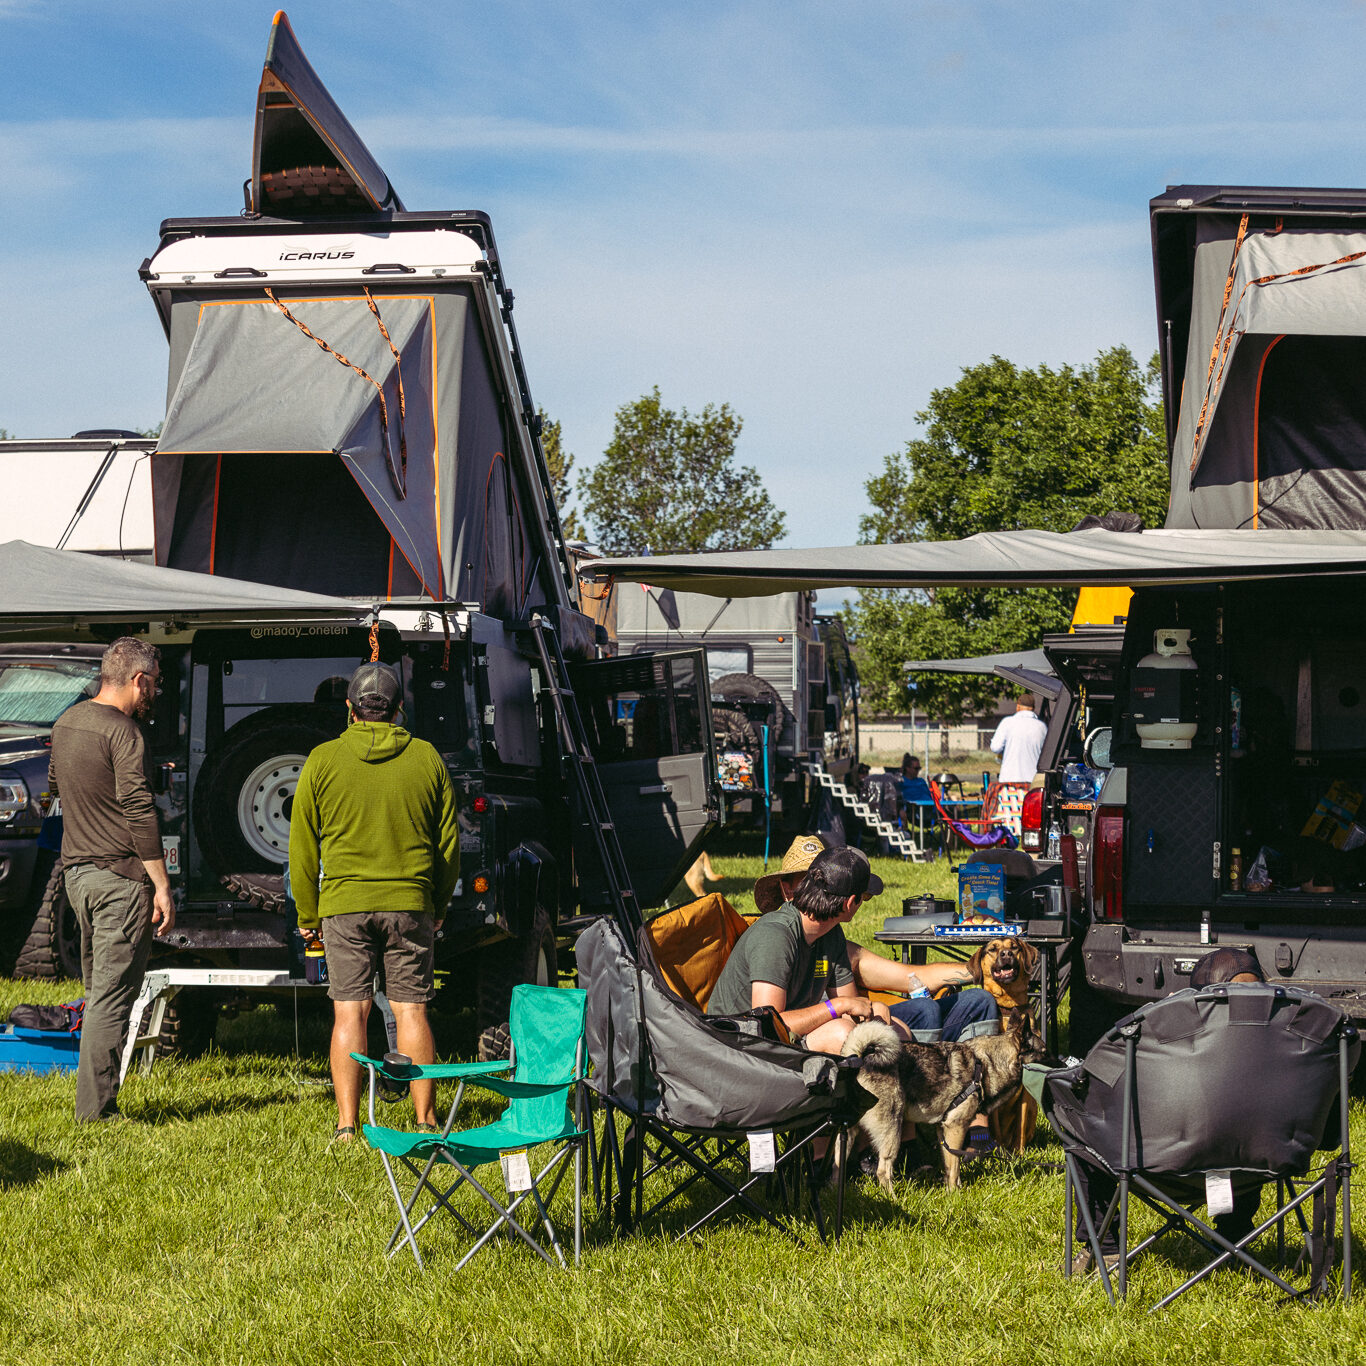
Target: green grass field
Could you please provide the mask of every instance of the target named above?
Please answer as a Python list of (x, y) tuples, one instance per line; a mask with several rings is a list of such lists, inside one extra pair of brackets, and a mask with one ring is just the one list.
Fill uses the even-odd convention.
[[(327, 1151), (333, 1111), (326, 1083), (326, 1023), (316, 1015), (297, 1024), (291, 1014), (267, 1006), (221, 1024), (215, 1051), (197, 1062), (160, 1062), (152, 1076), (128, 1081), (121, 1102), (137, 1123), (78, 1130), (71, 1121), (75, 1079), (0, 1076), (0, 1233), (6, 1287), (0, 1314), (0, 1363), (568, 1362), (827, 1362), (847, 1359), (1062, 1363), (1363, 1361), (1366, 1293), (1352, 1308), (1280, 1306), (1269, 1287), (1223, 1272), (1157, 1319), (1145, 1312), (1192, 1264), (1184, 1252), (1160, 1253), (1136, 1269), (1129, 1305), (1113, 1312), (1095, 1282), (1062, 1280), (1060, 1150), (1043, 1129), (1023, 1159), (981, 1164), (956, 1195), (929, 1181), (899, 1181), (894, 1200), (862, 1180), (850, 1188), (845, 1238), (836, 1249), (821, 1248), (807, 1218), (795, 1224), (809, 1246), (736, 1222), (682, 1246), (656, 1235), (613, 1240), (607, 1220), (590, 1213), (583, 1267), (555, 1273), (513, 1244), (498, 1245), (452, 1276), (465, 1244), (454, 1223), (424, 1240), (429, 1272), (417, 1275), (410, 1258), (384, 1261), (391, 1207), (378, 1158), (359, 1143)], [(878, 860), (889, 904), (866, 907), (854, 929), (864, 941), (908, 893), (950, 888), (948, 871)], [(74, 984), (0, 983), (0, 1015), (18, 1001), (59, 1001), (79, 993)], [(760, 860), (721, 856), (725, 892), (740, 906)], [(1366, 1142), (1360, 1104), (1353, 1106), (1354, 1142)], [(493, 1115), (491, 1103), (466, 1111), (473, 1123)]]

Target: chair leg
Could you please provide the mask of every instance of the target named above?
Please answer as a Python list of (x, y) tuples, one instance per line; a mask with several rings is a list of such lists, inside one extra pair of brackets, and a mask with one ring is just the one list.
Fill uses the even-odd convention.
[(577, 1143), (574, 1161), (574, 1181), (573, 1204), (574, 1230), (574, 1259), (576, 1268), (580, 1263), (583, 1237), (583, 1214), (584, 1150), (587, 1140), (582, 1140)]
[[(1303, 1299), (1304, 1292), (1298, 1291), (1245, 1250), (1246, 1246), (1272, 1226), (1282, 1211), (1265, 1221), (1236, 1244), (1230, 1242), (1187, 1209), (1149, 1185), (1143, 1178), (1135, 1175), (1134, 1180), (1140, 1189), (1166, 1204), (1211, 1246), (1223, 1250), (1218, 1257), (1153, 1306), (1152, 1313), (1163, 1308), (1188, 1289), (1234, 1258), (1275, 1284), (1293, 1299)], [(1298, 1206), (1319, 1188), (1319, 1183), (1315, 1183), (1296, 1195), (1293, 1205)]]
[[(394, 1175), (388, 1154), (382, 1152), (381, 1156), (391, 1189), (400, 1212), (401, 1226), (405, 1233), (405, 1240), (408, 1244), (420, 1270), (425, 1270), (416, 1241), (415, 1234), (409, 1220), (409, 1207), (405, 1204)], [(390, 1253), (398, 1236), (397, 1230), (386, 1248), (386, 1256)]]
[(466, 1169), (460, 1164), (454, 1164), (459, 1167), (465, 1180), (477, 1191), (500, 1216), (477, 1241), (456, 1266), (455, 1271), (462, 1269), (475, 1254), (506, 1224), (539, 1256), (549, 1265), (554, 1267), (556, 1263), (544, 1249), (539, 1245), (513, 1216), (528, 1195), (535, 1192), (535, 1184), (530, 1191), (523, 1191), (505, 1207)]
[(1342, 1234), (1343, 1300), (1344, 1304), (1351, 1304), (1352, 1258), (1351, 1201), (1351, 1179), (1353, 1164), (1348, 1151), (1345, 1148), (1339, 1160), (1341, 1170), (1339, 1180), (1342, 1203)]
[[(1100, 1275), (1105, 1292), (1111, 1306), (1115, 1305), (1115, 1296), (1101, 1247), (1101, 1232), (1098, 1232), (1086, 1203), (1078, 1198), (1076, 1206), (1080, 1213), (1095, 1263)], [(1065, 1170), (1074, 1189), (1080, 1189), (1080, 1184), (1076, 1178), (1076, 1158), (1069, 1152), (1064, 1151)], [(1102, 1230), (1107, 1226), (1114, 1209), (1113, 1204), (1102, 1222)], [(1070, 1260), (1066, 1271), (1070, 1277)]]
[(554, 1228), (544, 1203), (537, 1188), (533, 1185), (530, 1194), (536, 1206), (549, 1242), (557, 1258), (562, 1269), (567, 1269), (566, 1261)]

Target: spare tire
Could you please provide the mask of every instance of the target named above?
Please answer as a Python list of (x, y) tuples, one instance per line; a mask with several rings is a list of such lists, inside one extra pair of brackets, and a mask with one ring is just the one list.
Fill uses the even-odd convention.
[(25, 912), (27, 923), (14, 967), (14, 977), (26, 979), (82, 978), (81, 942), (79, 924), (65, 890), (62, 866), (50, 852), (40, 852), (35, 870), (31, 898)]
[(713, 706), (712, 711), (714, 734), (718, 747), (723, 750), (742, 750), (751, 755), (759, 754), (763, 745), (758, 728), (741, 712), (732, 708)]
[[(236, 878), (242, 874), (276, 874), (288, 859), (289, 819), (298, 778), (310, 750), (338, 735), (335, 715), (325, 707), (298, 705), (272, 707), (252, 714), (229, 729), (207, 757), (199, 774), (192, 800), (194, 830), (206, 862), (221, 878)], [(245, 883), (233, 890), (249, 891)]]
[(723, 702), (754, 702), (765, 703), (775, 711), (777, 728), (782, 729), (790, 714), (773, 685), (766, 680), (751, 673), (733, 673), (724, 675), (710, 684), (710, 691), (713, 699)]

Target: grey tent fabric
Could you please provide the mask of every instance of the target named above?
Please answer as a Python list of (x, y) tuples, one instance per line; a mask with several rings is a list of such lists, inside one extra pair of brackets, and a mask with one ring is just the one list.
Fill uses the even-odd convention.
[(688, 633), (704, 632), (719, 637), (726, 634), (749, 635), (758, 632), (791, 633), (802, 617), (802, 605), (794, 594), (776, 595), (770, 598), (744, 599), (723, 603), (711, 597), (676, 594), (669, 590), (655, 591), (634, 590), (616, 597), (618, 632), (665, 632), (670, 630)]
[(963, 540), (811, 549), (782, 549), (596, 560), (582, 567), (581, 574), (595, 580), (617, 579), (722, 596), (744, 597), (793, 591), (801, 588), (971, 586), (1124, 586), (1366, 573), (1366, 531), (1147, 530), (1138, 534), (1092, 529), (1065, 533), (1030, 530), (984, 533)]
[[(1268, 1177), (1304, 1173), (1317, 1149), (1336, 1146), (1337, 1135), (1329, 1120), (1338, 1089), (1339, 1033), (1347, 1020), (1342, 1011), (1313, 993), (1290, 987), (1232, 983), (1178, 992), (1136, 1012), (1127, 1020), (1137, 1025), (1134, 1110), (1131, 1125), (1131, 1165), (1152, 1174), (1189, 1178), (1214, 1169)], [(1113, 1173), (1120, 1169), (1125, 1040), (1113, 1029), (1078, 1067), (1048, 1074), (1044, 1110), (1067, 1146), (1079, 1146)], [(1348, 1049), (1352, 1069), (1361, 1054), (1356, 1038)]]
[[(567, 602), (540, 474), (523, 436), (511, 428), (515, 411), (474, 290), (463, 282), (424, 283), (421, 294), (399, 283), (375, 283), (369, 289), (402, 362), (397, 367), (365, 298), (280, 299), (310, 330), (384, 386), (389, 422), (386, 461), (376, 387), (323, 351), (254, 288), (233, 299), (189, 286), (176, 294), (170, 308), (170, 381), (173, 391), (161, 443), (151, 460), (158, 563), (319, 592), (378, 597), (417, 595), (477, 604), (493, 615), (518, 615), (532, 606)], [(407, 496), (401, 496), (388, 466), (400, 464), (398, 378), (402, 373)]]
[(1027, 688), (1049, 698), (1056, 698), (1063, 688), (1054, 674), (1053, 666), (1042, 649), (949, 660), (909, 661), (902, 666), (909, 675), (924, 673), (994, 674), (1015, 685)]
[[(281, 456), (339, 457), (429, 595), (441, 595), (444, 581), (435, 504), (433, 353), (436, 332), (432, 300), (384, 297), (375, 301), (401, 363), (396, 360), (364, 298), (288, 300), (289, 312), (351, 365), (324, 351), (269, 301), (236, 300), (202, 305), (195, 336), (168, 411), (156, 458), (158, 500), (158, 560), (176, 564), (183, 547), (174, 545), (176, 499), (168, 486), (183, 467), (169, 467), (167, 458), (234, 455), (265, 458), (269, 463), (249, 477), (268, 483), (277, 476)], [(212, 546), (218, 526), (216, 509), (223, 492), (221, 459), (214, 471), (214, 521), (209, 535), (180, 521), (181, 540)], [(382, 387), (387, 411), (382, 422), (379, 394)]]
[(1366, 346), (1366, 234), (1252, 227), (1234, 257), (1238, 219), (1212, 215), (1197, 222), (1189, 340), (1179, 416), (1171, 455), (1172, 495), (1167, 527), (1366, 527), (1366, 393), (1357, 378)]
[(0, 616), (8, 618), (50, 618), (57, 620), (106, 618), (135, 620), (159, 615), (196, 614), (248, 620), (259, 618), (361, 617), (365, 609), (355, 602), (231, 579), (145, 565), (111, 558), (30, 545), (20, 540), (0, 544)]
[(1000, 668), (1024, 669), (1051, 676), (1053, 669), (1042, 648), (958, 659), (909, 661), (902, 666), (908, 673), (929, 672), (980, 674), (996, 672)]
[[(580, 978), (588, 993), (586, 1036), (594, 1070), (588, 1084), (627, 1112), (637, 1113), (638, 1091), (644, 1095), (644, 1110), (671, 1127), (733, 1135), (826, 1118), (852, 1076), (835, 1057), (737, 1032), (681, 1003), (644, 965), (639, 971), (616, 925), (602, 918), (583, 932), (575, 946)], [(638, 1026), (643, 1011), (644, 1040)]]

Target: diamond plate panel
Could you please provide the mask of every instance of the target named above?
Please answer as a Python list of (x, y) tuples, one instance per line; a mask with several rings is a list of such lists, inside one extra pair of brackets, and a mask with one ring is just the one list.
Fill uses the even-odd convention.
[[(1204, 905), (1214, 900), (1213, 845), (1217, 837), (1218, 821), (1216, 779), (1211, 762), (1193, 766), (1132, 764), (1128, 770), (1128, 827), (1126, 845), (1125, 905)], [(1152, 831), (1153, 852), (1148, 853), (1148, 832)]]

